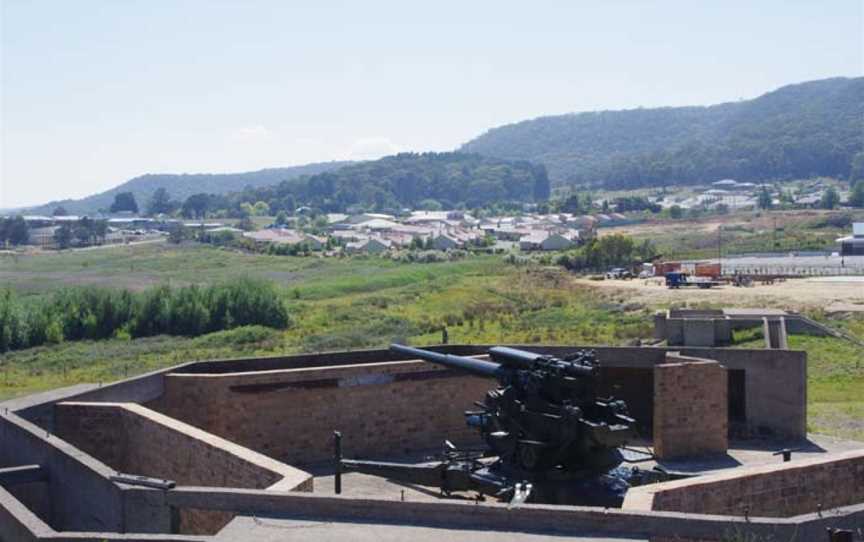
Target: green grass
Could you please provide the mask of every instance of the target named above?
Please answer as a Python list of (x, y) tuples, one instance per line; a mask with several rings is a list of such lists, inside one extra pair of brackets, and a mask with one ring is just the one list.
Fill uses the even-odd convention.
[[(0, 277), (21, 295), (41, 296), (55, 288), (71, 284), (95, 284), (136, 288), (157, 283), (188, 284), (212, 284), (248, 275), (277, 281), (294, 324), (284, 332), (260, 328), (242, 328), (191, 338), (161, 336), (135, 340), (83, 341), (8, 353), (0, 357), (0, 399), (82, 382), (106, 382), (193, 360), (387, 346), (392, 341), (407, 341), (415, 345), (441, 343), (441, 327), (447, 327), (451, 343), (627, 344), (636, 338), (651, 336), (653, 309), (629, 303), (624, 293), (574, 285), (560, 269), (506, 266), (499, 256), (479, 256), (453, 262), (426, 264), (405, 264), (377, 258), (330, 259), (256, 255), (203, 246), (140, 245), (113, 249), (0, 259)], [(864, 350), (845, 340), (791, 335), (789, 348), (807, 350), (809, 357), (809, 430), (864, 440)], [(829, 320), (822, 314), (809, 315), (864, 340), (864, 318)], [(737, 347), (763, 348), (761, 330), (736, 333)]]
[[(723, 255), (732, 255), (767, 252), (814, 251), (836, 250), (836, 238), (849, 234), (850, 227), (834, 227), (825, 223), (826, 216), (799, 218), (795, 213), (773, 212), (752, 213), (744, 212), (737, 215), (744, 223), (724, 225), (720, 239), (715, 229), (708, 231), (697, 227), (690, 230), (675, 227), (675, 221), (670, 222), (670, 232), (666, 235), (635, 235), (636, 240), (647, 238), (655, 242), (658, 251), (668, 259), (692, 259), (713, 258), (717, 256), (718, 241), (722, 240)], [(862, 211), (845, 209), (832, 215), (849, 215), (854, 222), (864, 219)], [(758, 225), (756, 218), (762, 216), (762, 225)]]
[(98, 284), (108, 286), (130, 286), (132, 276), (143, 280), (133, 286), (157, 284), (210, 284), (247, 276), (266, 278), (277, 282), (294, 324), (285, 331), (254, 332), (235, 330), (195, 338), (157, 337), (145, 339), (66, 343), (4, 354), (0, 379), (0, 399), (75, 383), (108, 381), (187, 361), (213, 358), (386, 346), (393, 341), (407, 341), (417, 345), (440, 343), (442, 327), (447, 326), (450, 342), (518, 342), (622, 344), (650, 333), (650, 321), (642, 308), (618, 308), (624, 302), (570, 283), (563, 271), (557, 269), (521, 268), (505, 265), (500, 256), (479, 256), (457, 261), (427, 264), (405, 264), (377, 258), (332, 259), (255, 255), (203, 246), (144, 245), (107, 250), (24, 257), (0, 261), (0, 274), (10, 280), (12, 288), (23, 295), (42, 296), (58, 287), (73, 284)]
[[(793, 335), (788, 337), (789, 349), (802, 350), (808, 352), (808, 431), (864, 441), (864, 348), (846, 340), (832, 337), (818, 337)], [(746, 330), (735, 333), (736, 347), (762, 348), (764, 344), (761, 330)], [(824, 322), (836, 328), (841, 328), (860, 340), (864, 340), (864, 318), (859, 317), (852, 320)]]

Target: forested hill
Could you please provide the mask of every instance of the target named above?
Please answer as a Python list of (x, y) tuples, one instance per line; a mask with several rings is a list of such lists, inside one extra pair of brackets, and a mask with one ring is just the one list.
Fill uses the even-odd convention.
[(143, 211), (156, 189), (165, 188), (172, 199), (183, 202), (190, 195), (198, 193), (225, 194), (242, 190), (247, 187), (255, 188), (275, 184), (305, 175), (311, 175), (336, 169), (351, 162), (326, 162), (290, 167), (265, 169), (253, 172), (218, 174), (148, 174), (133, 178), (107, 191), (81, 199), (56, 201), (26, 210), (34, 214), (49, 214), (60, 205), (71, 214), (87, 214), (110, 208), (117, 193), (132, 192), (139, 206)]
[(786, 86), (754, 99), (705, 107), (685, 107), (592, 112), (545, 117), (496, 128), (465, 144), (461, 150), (499, 158), (534, 161), (545, 165), (554, 184), (578, 184), (617, 188), (700, 183), (730, 178), (746, 181), (799, 178), (820, 175), (846, 178), (854, 155), (864, 150), (864, 78), (833, 78)]
[(216, 205), (233, 208), (244, 202), (264, 201), (268, 203), (271, 211), (288, 210), (297, 205), (306, 205), (329, 212), (339, 212), (356, 205), (369, 209), (385, 210), (403, 207), (451, 208), (461, 206), (475, 207), (500, 202), (527, 202), (547, 199), (549, 195), (549, 181), (544, 167), (523, 161), (508, 161), (471, 154), (470, 153), (404, 153), (372, 161), (353, 164), (334, 171), (303, 177), (274, 186), (244, 191), (230, 195)]

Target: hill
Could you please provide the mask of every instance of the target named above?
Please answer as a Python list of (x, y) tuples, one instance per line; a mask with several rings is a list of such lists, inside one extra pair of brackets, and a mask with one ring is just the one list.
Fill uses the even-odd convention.
[(82, 199), (54, 201), (37, 207), (29, 208), (25, 211), (32, 214), (50, 214), (57, 206), (62, 206), (71, 214), (86, 214), (109, 208), (114, 200), (114, 196), (118, 193), (132, 191), (139, 206), (143, 209), (157, 188), (165, 188), (173, 199), (182, 201), (192, 194), (198, 193), (225, 194), (242, 190), (247, 187), (256, 188), (275, 184), (305, 175), (311, 175), (336, 169), (351, 163), (334, 161), (290, 167), (265, 169), (252, 172), (217, 174), (147, 174), (133, 178), (109, 190)]
[(801, 178), (821, 175), (844, 178), (849, 175), (853, 157), (864, 149), (864, 78), (833, 78), (786, 86), (751, 100), (704, 107), (676, 107), (578, 113), (538, 118), (492, 129), (462, 146), (460, 150), (506, 159), (531, 160), (545, 165), (554, 184), (585, 185), (618, 189), (708, 182), (726, 178), (751, 181)]
[(228, 196), (217, 205), (236, 208), (243, 202), (266, 201), (272, 211), (291, 208), (296, 205), (306, 205), (330, 212), (339, 212), (358, 205), (368, 209), (397, 209), (401, 207), (441, 206), (445, 208), (481, 206), (499, 202), (527, 202), (547, 199), (549, 195), (549, 182), (545, 167), (524, 161), (511, 161), (463, 153), (403, 153), (373, 161), (352, 164), (333, 171), (302, 177), (273, 186), (239, 192)]

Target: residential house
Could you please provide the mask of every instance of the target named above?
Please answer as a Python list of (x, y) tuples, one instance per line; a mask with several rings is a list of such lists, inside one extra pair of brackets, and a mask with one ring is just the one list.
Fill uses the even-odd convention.
[(541, 230), (535, 231), (521, 239), (519, 243), (520, 249), (524, 251), (541, 250), (546, 251), (565, 250), (576, 246), (579, 240), (579, 232), (571, 230), (564, 232), (559, 232)]

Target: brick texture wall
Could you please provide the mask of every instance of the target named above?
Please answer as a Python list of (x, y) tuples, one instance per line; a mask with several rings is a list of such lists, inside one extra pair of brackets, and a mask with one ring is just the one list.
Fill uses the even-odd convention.
[(670, 363), (656, 365), (654, 371), (654, 412), (653, 437), (655, 454), (662, 459), (727, 453), (728, 445), (728, 380), (725, 368), (713, 361), (705, 361), (671, 355), (666, 358)]
[(478, 444), (476, 431), (466, 426), (463, 412), (495, 385), (494, 381), (454, 372), (423, 362), (391, 362), (326, 368), (297, 369), (221, 374), (168, 374), (165, 379), (165, 394), (150, 406), (172, 416), (289, 464), (306, 464), (330, 461), (333, 456), (332, 431), (339, 430), (344, 434), (343, 445), (346, 457), (393, 457), (407, 452), (437, 448), (448, 438), (457, 444)]
[[(312, 491), (312, 477), (305, 473), (247, 449), (136, 404), (118, 403), (59, 403), (55, 408), (55, 423), (58, 436), (98, 459), (119, 472), (173, 480), (179, 485), (214, 486), (262, 489), (275, 486), (280, 489)], [(178, 532), (185, 534), (214, 534), (233, 518), (232, 513), (197, 510), (182, 510), (179, 514)]]
[(799, 461), (736, 469), (730, 472), (630, 489), (623, 508), (723, 515), (744, 515), (746, 508), (751, 516), (774, 517), (787, 517), (816, 512), (820, 506), (824, 510), (864, 502), (864, 451), (859, 450)]

